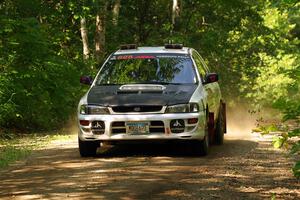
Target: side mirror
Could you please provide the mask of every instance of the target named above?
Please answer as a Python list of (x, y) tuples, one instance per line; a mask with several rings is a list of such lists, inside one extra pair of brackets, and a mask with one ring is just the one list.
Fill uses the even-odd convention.
[(206, 84), (216, 82), (219, 80), (218, 75), (217, 73), (208, 73), (207, 75), (206, 73), (204, 84)]
[(80, 79), (80, 83), (82, 84), (91, 85), (93, 81), (93, 78), (90, 76), (81, 76)]

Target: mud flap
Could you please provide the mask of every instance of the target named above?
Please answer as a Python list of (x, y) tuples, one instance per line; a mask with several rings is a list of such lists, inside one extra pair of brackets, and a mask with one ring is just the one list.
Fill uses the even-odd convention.
[(208, 131), (209, 139), (210, 143), (214, 141), (215, 134), (214, 127), (214, 114), (213, 112), (209, 112), (208, 119)]
[(222, 108), (223, 122), (223, 129), (224, 133), (227, 133), (227, 128), (226, 113), (226, 103), (222, 102)]

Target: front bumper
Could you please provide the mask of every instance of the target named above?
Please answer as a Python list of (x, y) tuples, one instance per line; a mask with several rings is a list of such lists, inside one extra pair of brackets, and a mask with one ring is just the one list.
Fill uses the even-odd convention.
[[(147, 140), (175, 140), (203, 140), (205, 135), (205, 129), (206, 125), (205, 114), (203, 111), (198, 113), (189, 113), (155, 114), (123, 114), (101, 115), (78, 115), (78, 116), (79, 138), (84, 141), (114, 141)], [(127, 122), (150, 122), (150, 133), (144, 134), (130, 134), (126, 133), (124, 125)], [(173, 133), (169, 123), (173, 120), (184, 120), (185, 124), (184, 132), (177, 133)], [(92, 123), (96, 121), (101, 121), (104, 123), (105, 127), (101, 133), (93, 130)], [(79, 123), (80, 120), (85, 120), (90, 122), (84, 126)], [(196, 118), (198, 119), (196, 123), (189, 123), (189, 119), (194, 119)], [(114, 125), (119, 124), (119, 127)], [(119, 129), (119, 131), (115, 130)]]

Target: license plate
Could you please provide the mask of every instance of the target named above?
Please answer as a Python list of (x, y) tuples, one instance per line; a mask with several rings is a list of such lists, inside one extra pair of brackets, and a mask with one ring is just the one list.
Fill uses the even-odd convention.
[(151, 123), (147, 122), (126, 122), (126, 130), (127, 134), (148, 134), (149, 132), (149, 124)]

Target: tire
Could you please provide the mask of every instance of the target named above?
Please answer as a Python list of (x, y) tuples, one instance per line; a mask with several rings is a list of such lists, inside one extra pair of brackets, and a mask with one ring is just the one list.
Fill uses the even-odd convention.
[(79, 139), (81, 138), (78, 138), (79, 152), (82, 158), (83, 157), (92, 157), (96, 155), (97, 149), (100, 145), (100, 143), (96, 141), (83, 141)]
[(218, 145), (222, 145), (224, 142), (224, 135), (225, 129), (224, 131), (225, 124), (223, 112), (223, 104), (221, 101), (220, 106), (218, 117), (218, 119), (216, 125), (215, 133), (214, 144)]
[(210, 144), (209, 146), (210, 140), (209, 142), (208, 127), (208, 119), (207, 122), (205, 130), (205, 135), (204, 139), (200, 141), (196, 141), (194, 145), (194, 151), (197, 155), (204, 156), (208, 155), (209, 152), (209, 148)]
[(200, 156), (204, 156), (208, 155), (209, 151), (209, 139), (207, 135), (206, 135), (204, 139), (201, 141), (199, 141), (199, 154)]

